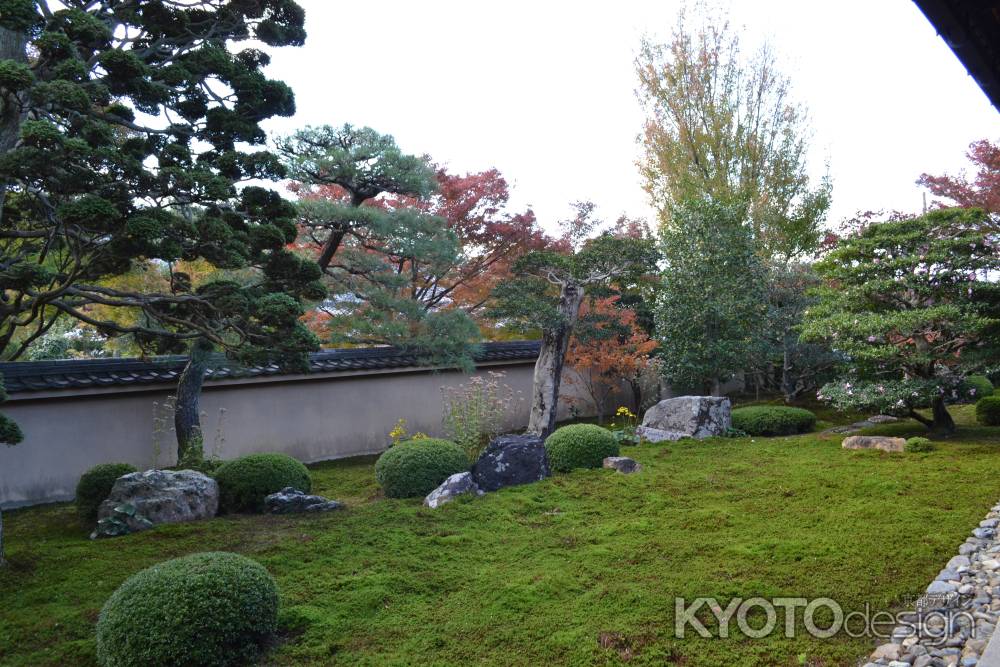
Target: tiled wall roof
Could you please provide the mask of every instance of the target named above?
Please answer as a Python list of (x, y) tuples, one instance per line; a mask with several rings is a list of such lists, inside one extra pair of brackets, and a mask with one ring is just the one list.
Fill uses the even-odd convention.
[[(187, 360), (182, 355), (148, 359), (98, 359), (0, 363), (0, 368), (8, 393), (155, 384), (176, 382)], [(420, 367), (420, 360), (416, 355), (394, 348), (366, 348), (325, 350), (310, 354), (310, 373), (358, 370), (375, 370)], [(478, 363), (505, 361), (530, 361), (537, 357), (540, 345), (539, 341), (484, 342), (475, 358)], [(276, 376), (288, 373), (276, 365), (248, 367), (231, 365), (220, 358), (220, 363), (206, 374), (206, 379), (213, 380), (262, 376)]]

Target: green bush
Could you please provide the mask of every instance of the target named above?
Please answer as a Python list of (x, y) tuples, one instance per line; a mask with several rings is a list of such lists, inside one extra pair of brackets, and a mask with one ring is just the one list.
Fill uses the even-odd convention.
[(814, 428), (817, 420), (816, 415), (806, 409), (782, 406), (749, 406), (732, 410), (732, 427), (753, 436), (770, 436), (789, 435), (809, 432)]
[(991, 396), (980, 399), (976, 404), (976, 416), (979, 423), (990, 426), (1000, 426), (1000, 396)]
[(906, 440), (905, 451), (909, 453), (914, 453), (929, 452), (934, 450), (935, 446), (929, 439), (921, 437), (913, 437)]
[(247, 665), (254, 662), (277, 628), (278, 594), (275, 581), (263, 566), (248, 558), (234, 553), (209, 552), (194, 554), (160, 563), (131, 576), (112, 594), (101, 611), (96, 630), (97, 656), (102, 667), (128, 667), (136, 665), (157, 665), (162, 667)]
[(265, 497), (286, 487), (293, 487), (305, 493), (311, 492), (311, 480), (308, 469), (299, 461), (288, 455), (277, 453), (262, 453), (246, 455), (225, 463), (219, 467), (215, 474), (220, 489), (220, 508), (226, 512), (258, 512), (263, 510)]
[(592, 424), (574, 424), (559, 428), (548, 437), (544, 444), (550, 467), (556, 472), (567, 472), (576, 468), (598, 468), (602, 466), (604, 457), (619, 456), (619, 445), (612, 433), (606, 429)]
[(381, 455), (375, 465), (376, 479), (388, 497), (397, 498), (424, 496), (441, 484), (447, 477), (469, 469), (469, 461), (466, 454), (460, 446), (451, 441), (432, 438), (422, 438), (401, 443), (392, 447)]
[[(994, 387), (990, 380), (986, 377), (981, 375), (972, 375), (963, 379), (963, 394), (967, 395), (971, 394), (973, 401), (980, 399), (989, 397), (994, 394)], [(969, 391), (974, 389), (974, 393)]]
[(76, 488), (75, 501), (77, 510), (81, 517), (88, 521), (96, 521), (100, 504), (108, 497), (115, 482), (118, 478), (126, 474), (137, 472), (136, 468), (126, 463), (108, 463), (95, 466), (84, 473), (81, 477)]

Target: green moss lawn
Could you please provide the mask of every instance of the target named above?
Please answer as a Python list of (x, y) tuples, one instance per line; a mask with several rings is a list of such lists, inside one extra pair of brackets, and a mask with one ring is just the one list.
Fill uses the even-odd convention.
[[(276, 665), (619, 665), (852, 665), (874, 645), (869, 639), (770, 636), (764, 639), (674, 639), (674, 597), (714, 596), (724, 603), (731, 597), (832, 597), (850, 611), (866, 605), (889, 610), (920, 593), (1000, 495), (1000, 429), (973, 428), (970, 406), (954, 410), (963, 429), (928, 455), (841, 451), (840, 436), (810, 435), (784, 438), (693, 441), (629, 448), (623, 452), (645, 465), (642, 474), (626, 476), (603, 470), (580, 471), (428, 511), (418, 500), (385, 500), (374, 483), (371, 458), (312, 466), (315, 492), (348, 502), (346, 512), (293, 517), (239, 516), (161, 528), (122, 538), (91, 542), (69, 503), (4, 513), (10, 567), (0, 574), (0, 665), (93, 665), (95, 623), (102, 604), (126, 576), (161, 560), (203, 550), (232, 550), (256, 558), (275, 575), (282, 595), (281, 638), (264, 662)], [(916, 436), (922, 429), (910, 422), (873, 431)]]

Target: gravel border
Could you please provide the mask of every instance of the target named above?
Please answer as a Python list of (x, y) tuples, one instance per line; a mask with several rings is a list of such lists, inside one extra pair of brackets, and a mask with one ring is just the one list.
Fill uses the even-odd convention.
[(865, 667), (887, 666), (894, 667), (992, 667), (997, 664), (992, 657), (981, 658), (990, 643), (989, 656), (997, 655), (1000, 650), (1000, 633), (993, 637), (1000, 609), (1000, 540), (997, 535), (1000, 518), (1000, 504), (996, 504), (959, 548), (959, 554), (951, 559), (916, 603), (914, 611), (899, 617), (901, 624), (894, 629), (891, 642), (878, 647), (869, 657)]

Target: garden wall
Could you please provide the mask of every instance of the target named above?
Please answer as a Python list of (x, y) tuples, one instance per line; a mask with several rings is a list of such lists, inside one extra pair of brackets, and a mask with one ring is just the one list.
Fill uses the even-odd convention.
[[(307, 463), (380, 452), (388, 446), (388, 433), (400, 418), (406, 419), (409, 432), (441, 433), (442, 387), (467, 381), (469, 377), (457, 372), (405, 367), (207, 380), (201, 404), (206, 454), (228, 459), (252, 452), (283, 451)], [(161, 378), (155, 383), (141, 372), (103, 371), (97, 373), (83, 361), (73, 371), (33, 386), (28, 376), (19, 385), (11, 364), (5, 364), (10, 398), (3, 411), (19, 423), (26, 437), (17, 447), (0, 447), (0, 508), (71, 499), (80, 474), (97, 463), (123, 461), (141, 468), (175, 464), (175, 444), (171, 413), (164, 407), (175, 386)], [(478, 365), (477, 374), (503, 370), (506, 382), (521, 393), (525, 400), (508, 415), (508, 428), (517, 429), (526, 426), (534, 358), (484, 362)], [(560, 405), (561, 418), (567, 417), (571, 398), (579, 389), (564, 381)], [(138, 375), (139, 383), (121, 385), (125, 378)]]

